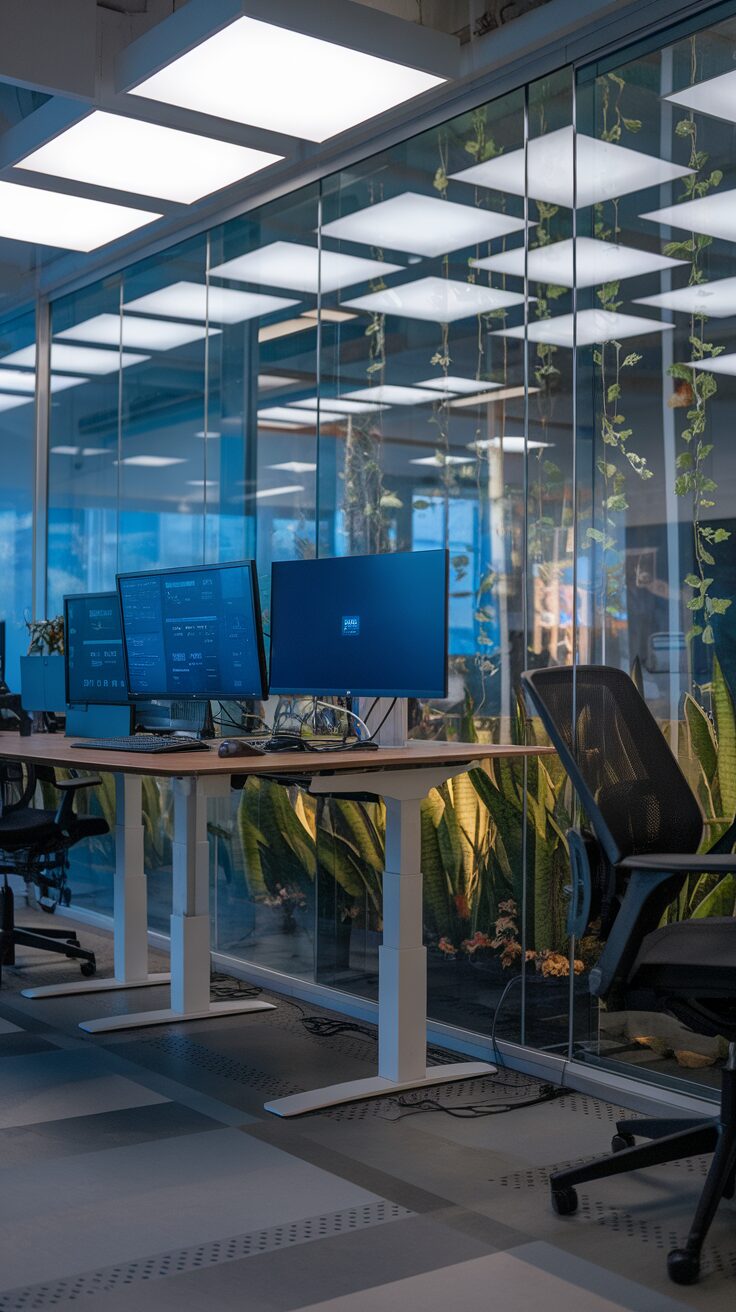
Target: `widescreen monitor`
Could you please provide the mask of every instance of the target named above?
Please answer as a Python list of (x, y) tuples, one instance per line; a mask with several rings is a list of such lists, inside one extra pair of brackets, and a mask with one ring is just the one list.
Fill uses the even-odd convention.
[(263, 698), (266, 694), (265, 665), (256, 570), (253, 560), (152, 572), (125, 573), (117, 577), (123, 627), (123, 643), (128, 693), (132, 699), (145, 700), (158, 699), (194, 700)]
[(270, 618), (270, 687), (271, 693), (439, 698), (447, 696), (448, 553), (443, 550), (423, 551), (273, 563)]
[(123, 705), (128, 703), (125, 673), (120, 609), (117, 591), (67, 596), (64, 599), (65, 673), (66, 702), (68, 706)]

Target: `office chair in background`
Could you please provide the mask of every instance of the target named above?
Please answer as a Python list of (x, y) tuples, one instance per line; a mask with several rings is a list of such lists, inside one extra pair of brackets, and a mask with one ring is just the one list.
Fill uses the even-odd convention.
[[(728, 1039), (728, 1057), (722, 1076), (720, 1115), (712, 1120), (673, 1118), (620, 1121), (612, 1145), (613, 1155), (551, 1174), (553, 1208), (563, 1216), (577, 1211), (576, 1184), (704, 1153), (715, 1153), (685, 1246), (668, 1254), (669, 1278), (680, 1284), (693, 1284), (699, 1276), (701, 1249), (721, 1199), (734, 1197), (736, 1169), (736, 919), (716, 917), (661, 925), (662, 916), (690, 874), (736, 872), (736, 820), (707, 854), (696, 853), (703, 836), (703, 818), (697, 801), (656, 722), (632, 680), (623, 672), (607, 666), (580, 666), (526, 671), (522, 682), (576, 790), (590, 827), (568, 831), (572, 878), (571, 932), (578, 936), (600, 916), (603, 952), (590, 974), (590, 992), (615, 1008), (667, 1010), (695, 1031)], [(635, 1147), (636, 1136), (650, 1141)]]
[[(79, 961), (82, 974), (90, 977), (96, 970), (95, 954), (82, 948), (73, 930), (27, 928), (15, 925), (13, 892), (8, 881), (8, 875), (20, 875), (28, 885), (41, 886), (41, 906), (54, 910), (58, 897), (67, 891), (68, 850), (81, 840), (108, 832), (108, 825), (103, 818), (79, 816), (74, 809), (74, 798), (80, 789), (98, 785), (101, 781), (96, 775), (56, 781), (53, 771), (0, 762), (0, 909), (0, 967), (15, 964), (15, 947), (20, 945), (63, 954)], [(56, 811), (30, 806), (41, 776), (61, 793), (61, 801)]]

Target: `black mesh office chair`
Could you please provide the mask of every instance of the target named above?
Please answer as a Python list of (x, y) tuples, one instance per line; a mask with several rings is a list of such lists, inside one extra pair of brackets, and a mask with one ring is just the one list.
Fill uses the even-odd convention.
[[(54, 910), (54, 898), (65, 892), (69, 849), (81, 840), (108, 833), (108, 825), (103, 818), (80, 816), (74, 811), (74, 798), (79, 790), (100, 784), (99, 777), (92, 776), (56, 781), (53, 770), (39, 771), (18, 764), (0, 762), (0, 873), (2, 880), (0, 891), (0, 966), (15, 964), (15, 947), (21, 945), (62, 954), (79, 961), (82, 974), (90, 976), (96, 972), (95, 954), (81, 947), (72, 928), (37, 929), (15, 926), (14, 898), (7, 876), (17, 875), (41, 890), (41, 905)], [(55, 811), (30, 806), (41, 773), (61, 794), (61, 803)]]
[[(708, 1152), (715, 1153), (685, 1246), (668, 1255), (668, 1275), (680, 1285), (698, 1279), (701, 1249), (721, 1198), (734, 1196), (736, 1165), (736, 918), (711, 918), (660, 925), (663, 914), (691, 873), (736, 873), (736, 821), (707, 854), (696, 854), (704, 833), (701, 809), (657, 724), (629, 676), (606, 665), (531, 670), (522, 674), (523, 685), (576, 789), (590, 828), (568, 832), (572, 877), (571, 931), (578, 935), (600, 917), (603, 952), (590, 975), (590, 992), (613, 1006), (666, 1010), (700, 1033), (725, 1036), (729, 1042), (719, 1116), (713, 1120), (657, 1119), (618, 1122), (613, 1155), (551, 1175), (552, 1203), (559, 1214), (572, 1214), (577, 1208), (576, 1184)], [(635, 1146), (636, 1135), (651, 1141)]]

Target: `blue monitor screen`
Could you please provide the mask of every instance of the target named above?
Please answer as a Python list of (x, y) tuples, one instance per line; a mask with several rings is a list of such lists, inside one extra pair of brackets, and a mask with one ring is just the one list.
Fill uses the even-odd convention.
[(447, 629), (448, 555), (443, 549), (426, 551), (274, 563), (272, 568), (270, 682), (271, 693), (331, 695), (441, 697), (447, 696)]
[(123, 623), (124, 644), (129, 694), (134, 699), (207, 699), (263, 697), (265, 693), (265, 669), (255, 562), (245, 562), (117, 576)]
[(66, 700), (69, 706), (127, 704), (128, 697), (126, 685), (119, 601), (116, 592), (108, 592), (64, 597)]

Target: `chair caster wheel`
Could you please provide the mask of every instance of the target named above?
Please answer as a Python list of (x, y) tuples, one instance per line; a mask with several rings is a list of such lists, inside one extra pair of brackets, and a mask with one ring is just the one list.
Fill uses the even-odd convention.
[(578, 1206), (578, 1197), (574, 1188), (571, 1187), (553, 1188), (551, 1194), (551, 1200), (553, 1209), (559, 1216), (568, 1216), (576, 1213)]
[(699, 1256), (684, 1249), (674, 1249), (668, 1254), (667, 1263), (668, 1275), (673, 1282), (683, 1285), (691, 1285), (697, 1281), (700, 1273), (700, 1261)]
[(80, 970), (83, 977), (91, 977), (95, 975), (96, 971), (96, 962), (83, 961), (80, 965)]
[(613, 1136), (611, 1143), (611, 1149), (614, 1154), (635, 1146), (635, 1137), (629, 1133), (618, 1133)]

